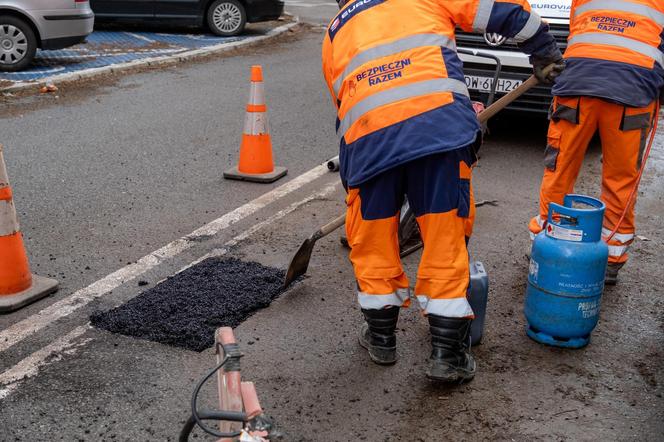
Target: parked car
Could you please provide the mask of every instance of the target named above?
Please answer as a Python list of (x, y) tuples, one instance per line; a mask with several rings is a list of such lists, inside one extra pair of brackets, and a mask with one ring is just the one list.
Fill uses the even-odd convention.
[(92, 32), (94, 23), (94, 14), (90, 8), (88, 0), (0, 0), (0, 71), (18, 71), (26, 67), (34, 58), (37, 48), (46, 49), (60, 49), (80, 43)]
[(135, 22), (163, 22), (181, 25), (206, 26), (214, 33), (221, 36), (233, 36), (242, 32), (246, 23), (274, 20), (280, 17), (284, 8), (284, 2), (280, 0), (91, 0), (91, 6), (95, 13), (98, 21)]
[[(522, 53), (513, 41), (498, 34), (478, 34), (468, 33), (458, 30), (456, 36), (457, 45), (460, 49), (475, 50), (496, 56), (502, 64), (501, 74), (496, 86), (496, 97), (502, 95), (517, 87), (532, 74), (532, 67), (528, 60), (528, 56)], [(549, 23), (550, 31), (557, 41), (562, 52), (566, 49), (569, 32), (569, 18), (572, 0), (529, 0), (533, 11), (537, 13)], [(459, 54), (464, 64), (464, 71), (466, 82), (472, 99), (485, 102), (491, 89), (495, 69), (495, 64), (485, 58), (476, 57), (471, 55)], [(511, 110), (544, 113), (548, 111), (551, 99), (551, 87), (540, 84), (506, 107)]]

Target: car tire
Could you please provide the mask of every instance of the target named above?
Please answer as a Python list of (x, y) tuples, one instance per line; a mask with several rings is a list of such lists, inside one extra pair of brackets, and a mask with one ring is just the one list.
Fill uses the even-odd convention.
[(238, 0), (216, 0), (210, 6), (207, 12), (207, 23), (211, 31), (215, 34), (221, 36), (234, 36), (240, 34), (244, 29), (247, 20), (245, 8)]
[(35, 55), (37, 47), (37, 40), (35, 34), (30, 26), (22, 19), (12, 16), (2, 15), (0, 18), (0, 71), (11, 72), (22, 70), (31, 63)]

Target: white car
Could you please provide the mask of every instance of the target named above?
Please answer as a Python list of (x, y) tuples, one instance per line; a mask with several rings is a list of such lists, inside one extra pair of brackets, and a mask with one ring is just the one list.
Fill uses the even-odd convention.
[(59, 49), (83, 42), (93, 29), (94, 15), (87, 0), (0, 0), (0, 71), (19, 71), (31, 63), (37, 48), (46, 49)]
[[(532, 67), (528, 60), (528, 56), (520, 51), (514, 42), (500, 35), (487, 33), (483, 35), (463, 32), (458, 30), (456, 34), (457, 45), (459, 49), (480, 51), (497, 57), (502, 65), (500, 76), (496, 86), (496, 95), (499, 96), (510, 91), (518, 86), (532, 74)], [(496, 69), (495, 63), (488, 59), (460, 53), (460, 57), (464, 63), (465, 80), (473, 100), (486, 102), (493, 83), (493, 77)], [(572, 0), (529, 0), (532, 10), (538, 14), (549, 23), (550, 31), (555, 37), (562, 52), (566, 49), (569, 30), (569, 19)], [(547, 112), (551, 101), (550, 87), (541, 85), (532, 89), (507, 107), (507, 109), (530, 112)]]

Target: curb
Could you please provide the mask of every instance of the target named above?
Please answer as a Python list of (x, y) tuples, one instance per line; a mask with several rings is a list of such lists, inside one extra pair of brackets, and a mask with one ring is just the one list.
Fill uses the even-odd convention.
[(190, 50), (174, 55), (153, 57), (101, 67), (87, 69), (75, 72), (57, 75), (30, 82), (12, 85), (0, 89), (0, 93), (10, 93), (23, 91), (50, 83), (60, 83), (92, 78), (99, 75), (124, 72), (138, 67), (169, 66), (179, 63), (231, 51), (246, 46), (250, 46), (260, 42), (266, 42), (286, 32), (300, 24), (299, 17), (295, 16), (292, 22), (272, 29), (264, 35), (229, 43), (222, 43), (208, 47)]

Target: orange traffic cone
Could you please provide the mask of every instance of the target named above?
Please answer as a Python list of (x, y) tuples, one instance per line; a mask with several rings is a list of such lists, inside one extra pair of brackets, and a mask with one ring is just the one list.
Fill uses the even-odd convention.
[(53, 293), (58, 287), (58, 281), (31, 274), (27, 257), (17, 219), (2, 151), (2, 145), (0, 145), (0, 312), (7, 312), (15, 310), (29, 303)]
[(287, 174), (287, 169), (282, 167), (275, 167), (273, 161), (271, 140), (269, 132), (262, 71), (262, 66), (251, 66), (251, 84), (249, 101), (246, 108), (244, 128), (240, 150), (240, 156), (238, 165), (224, 172), (224, 178), (265, 183), (273, 182)]

